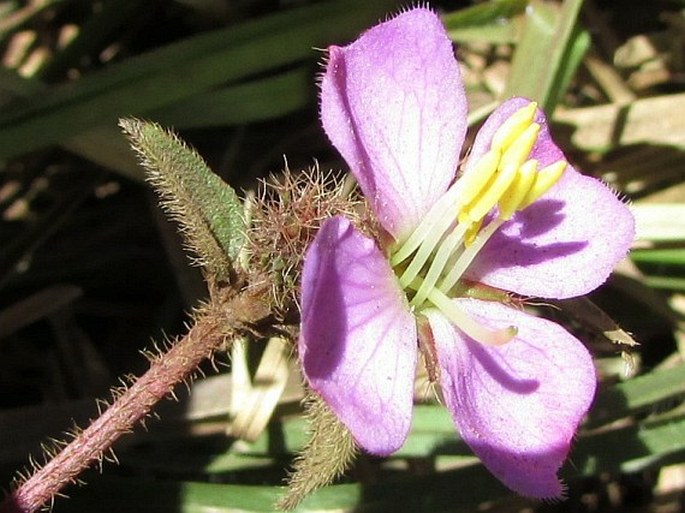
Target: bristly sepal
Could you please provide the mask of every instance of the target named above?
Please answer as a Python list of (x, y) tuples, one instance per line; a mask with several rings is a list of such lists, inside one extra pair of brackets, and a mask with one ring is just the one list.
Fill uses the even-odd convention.
[(246, 252), (249, 256), (249, 265), (251, 270), (266, 277), (271, 286), (269, 301), (276, 316), (280, 318), (288, 317), (288, 312), (297, 312), (301, 269), (305, 252), (324, 220), (336, 215), (344, 215), (364, 226), (366, 210), (356, 194), (346, 193), (342, 181), (330, 173), (326, 174), (319, 172), (318, 165), (310, 169), (295, 173), (286, 168), (283, 173), (264, 182), (251, 210), (252, 217), (246, 243)]
[(288, 481), (288, 489), (275, 505), (277, 509), (284, 511), (291, 511), (305, 498), (314, 491), (329, 484), (346, 471), (353, 462), (358, 452), (357, 446), (351, 434), (323, 400), (314, 392), (308, 391), (305, 400), (305, 414), (309, 422), (310, 437), (307, 443), (293, 463), (293, 471)]

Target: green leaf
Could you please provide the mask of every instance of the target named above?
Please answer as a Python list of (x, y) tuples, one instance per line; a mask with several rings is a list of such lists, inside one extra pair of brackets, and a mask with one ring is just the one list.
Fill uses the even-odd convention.
[(120, 120), (120, 125), (131, 141), (133, 147), (141, 158), (142, 165), (148, 170), (148, 179), (160, 194), (163, 206), (180, 225), (189, 248), (194, 251), (202, 265), (217, 279), (229, 280), (239, 252), (243, 245), (246, 231), (242, 205), (234, 190), (209, 169), (199, 155), (188, 147), (174, 135), (166, 131), (156, 124), (132, 119)]
[(131, 18), (137, 15), (137, 10), (145, 8), (145, 0), (109, 0), (101, 3), (99, 9), (95, 9), (93, 15), (80, 28), (76, 37), (62, 50), (57, 53), (39, 72), (40, 79), (48, 81), (53, 80), (71, 66), (78, 66), (78, 60), (98, 50), (119, 31), (122, 26), (131, 22)]
[(161, 123), (179, 128), (188, 128), (220, 126), (257, 122), (289, 114), (305, 107), (315, 96), (315, 87), (311, 68), (307, 66), (261, 80), (257, 80), (196, 96), (151, 113), (150, 116)]
[(560, 10), (537, 0), (533, 0), (526, 12), (526, 20), (522, 35), (513, 57), (510, 75), (503, 97), (524, 96), (538, 102), (545, 111), (551, 113), (567, 86), (589, 45), (589, 36), (575, 27), (582, 0), (566, 0)]
[(680, 365), (674, 368), (658, 370), (652, 372), (612, 386), (601, 391), (598, 395), (590, 412), (590, 422), (592, 426), (610, 422), (629, 415), (652, 409), (656, 405), (681, 396), (685, 393), (685, 365)]
[[(450, 468), (452, 470), (425, 472), (419, 475), (409, 472), (397, 473), (393, 479), (372, 483), (355, 483), (332, 485), (317, 491), (305, 500), (295, 511), (301, 512), (350, 511), (410, 511), (420, 512), (449, 511), (474, 511), (474, 506), (483, 501), (513, 496), (481, 464), (468, 464), (460, 458), (452, 456), (439, 456), (434, 453), (425, 455), (432, 458), (437, 468)], [(72, 511), (122, 511), (150, 513), (172, 511), (191, 513), (209, 511), (220, 513), (273, 511), (273, 505), (282, 488), (269, 483), (259, 485), (186, 482), (134, 479), (116, 479), (96, 475), (94, 482), (85, 487), (72, 491), (68, 501), (56, 501), (56, 513)], [(582, 476), (595, 476), (601, 473), (636, 472), (683, 460), (685, 448), (685, 420), (682, 416), (668, 420), (604, 431), (579, 439), (574, 445), (570, 461), (561, 473), (569, 481)], [(269, 474), (260, 471), (261, 481)]]
[[(473, 505), (481, 501), (497, 499), (511, 494), (477, 461), (459, 437), (446, 409), (438, 405), (419, 405), (415, 407), (411, 433), (406, 444), (392, 459), (417, 458), (430, 465), (433, 470), (420, 475), (410, 472), (397, 472), (392, 479), (371, 484), (358, 483), (334, 485), (319, 490), (306, 499), (295, 511), (341, 511), (360, 507), (384, 511), (397, 510), (426, 512), (439, 510), (472, 511)], [(669, 404), (677, 405), (685, 390), (685, 364), (669, 369), (662, 369), (607, 388), (601, 391), (591, 412), (591, 428), (607, 424), (629, 415), (635, 417), (632, 423), (609, 429), (581, 431), (562, 473), (567, 480), (609, 472), (636, 472), (683, 459), (685, 452), (685, 417), (681, 409), (672, 410), (659, 417), (652, 415), (641, 421), (638, 415), (664, 410)], [(151, 455), (148, 447), (138, 459), (130, 459), (125, 452), (119, 455), (127, 465), (136, 464), (157, 470), (161, 475), (182, 476), (189, 472), (214, 474), (213, 480), (239, 478), (241, 470), (236, 464), (243, 463), (242, 472), (259, 466), (259, 476), (269, 476), (283, 464), (279, 454), (297, 451), (305, 441), (303, 418), (287, 418), (280, 431), (274, 428), (258, 442), (250, 446), (236, 445), (236, 452), (213, 456), (206, 454), (205, 464), (197, 453), (197, 444), (189, 448), (187, 442), (179, 441), (183, 449), (174, 453), (173, 468), (159, 453)], [(268, 511), (282, 489), (268, 481), (261, 486), (223, 484), (155, 482), (149, 483), (129, 480), (119, 485), (138, 498), (131, 503), (142, 506), (161, 501), (170, 509), (175, 500), (180, 511), (199, 511), (210, 508), (214, 511)], [(88, 487), (78, 493), (102, 495)], [(269, 455), (273, 458), (271, 468), (268, 464)], [(214, 443), (211, 447), (218, 448), (223, 444)], [(145, 457), (154, 465), (145, 464)], [(114, 498), (123, 494), (113, 493)]]
[(56, 87), (8, 106), (0, 111), (0, 158), (6, 158), (57, 143), (122, 117), (145, 114), (208, 91), (218, 86), (235, 83), (247, 77), (318, 56), (312, 48), (348, 40), (374, 21), (395, 3), (388, 0), (373, 2), (340, 0), (290, 10), (189, 39), (123, 62), (87, 76), (75, 82)]
[(673, 203), (669, 204), (665, 203), (658, 204), (646, 203), (634, 204), (631, 209), (635, 217), (636, 223), (636, 238), (640, 240), (645, 240), (665, 242), (685, 241), (685, 205), (677, 203)]
[(631, 259), (636, 262), (641, 263), (677, 265), (681, 266), (685, 264), (685, 248), (671, 248), (667, 249), (633, 250), (630, 254)]
[(479, 41), (502, 44), (514, 42), (516, 33), (514, 25), (510, 18), (523, 12), (529, 0), (492, 0), (487, 2), (462, 9), (443, 15), (442, 19), (451, 39), (456, 42)]

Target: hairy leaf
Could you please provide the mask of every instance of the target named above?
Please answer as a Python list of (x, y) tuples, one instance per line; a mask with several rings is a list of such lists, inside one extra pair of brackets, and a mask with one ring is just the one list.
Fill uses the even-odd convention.
[(235, 261), (244, 242), (245, 224), (242, 205), (235, 191), (210, 170), (198, 154), (187, 146), (176, 136), (154, 123), (131, 119), (123, 119), (119, 123), (148, 172), (147, 178), (159, 193), (163, 207), (180, 225), (188, 247), (194, 252), (199, 263), (215, 278), (225, 280), (229, 278)]

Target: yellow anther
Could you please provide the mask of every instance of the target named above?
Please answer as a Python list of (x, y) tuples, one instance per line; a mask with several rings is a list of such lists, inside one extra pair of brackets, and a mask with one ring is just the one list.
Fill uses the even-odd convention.
[(540, 170), (536, 175), (534, 184), (530, 189), (521, 203), (519, 210), (524, 209), (538, 199), (550, 189), (555, 184), (556, 184), (563, 174), (567, 166), (567, 162), (564, 160), (560, 160)]
[(465, 234), (464, 239), (464, 243), (465, 247), (469, 247), (473, 242), (478, 234), (482, 226), (484, 220), (482, 217), (480, 220), (471, 224)]
[(496, 150), (503, 151), (511, 145), (520, 135), (534, 120), (537, 107), (537, 103), (531, 101), (527, 106), (523, 107), (510, 116), (496, 131), (491, 142), (491, 149)]
[(500, 199), (498, 203), (500, 219), (507, 220), (511, 219), (512, 215), (517, 211), (535, 182), (537, 173), (537, 160), (528, 160), (519, 168), (517, 177)]
[(482, 156), (474, 167), (463, 175), (459, 180), (462, 193), (460, 199), (461, 205), (468, 205), (478, 196), (497, 170), (501, 155), (499, 151), (490, 150)]
[(475, 223), (483, 219), (487, 214), (497, 203), (517, 176), (518, 169), (510, 166), (499, 170), (491, 182), (474, 201), (463, 210), (470, 220)]
[(500, 161), (499, 169), (503, 169), (510, 167), (517, 169), (522, 166), (527, 159), (537, 139), (538, 134), (540, 130), (540, 124), (534, 123), (528, 126), (511, 144), (504, 152)]

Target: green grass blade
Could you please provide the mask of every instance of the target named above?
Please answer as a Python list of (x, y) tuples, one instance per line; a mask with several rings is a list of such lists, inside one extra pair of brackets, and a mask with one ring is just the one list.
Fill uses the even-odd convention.
[(640, 263), (659, 264), (676, 265), (680, 266), (685, 265), (685, 248), (670, 248), (668, 249), (635, 250), (631, 252), (630, 256), (633, 261)]
[[(140, 166), (130, 151), (130, 147), (115, 126), (95, 127), (83, 134), (62, 142), (62, 147), (99, 165), (117, 172), (123, 176), (134, 181), (142, 181), (143, 175)], [(5, 104), (20, 97), (35, 95), (45, 92), (49, 87), (37, 80), (23, 78), (15, 72), (6, 68), (0, 67), (0, 105)]]
[[(333, 485), (322, 489), (308, 497), (295, 511), (301, 512), (350, 511), (362, 506), (365, 511), (409, 511), (424, 512), (445, 511), (472, 511), (475, 504), (485, 500), (491, 500), (512, 495), (480, 464), (461, 464), (460, 468), (418, 475), (406, 473), (381, 483), (364, 485), (357, 483)], [(116, 479), (97, 476), (97, 480), (87, 487), (74, 491), (69, 501), (58, 501), (56, 512), (97, 510), (101, 512), (122, 511), (153, 513), (173, 510), (190, 513), (212, 511), (219, 513), (273, 511), (273, 504), (282, 489), (272, 484), (258, 485), (163, 481), (148, 481), (140, 479)], [(635, 425), (599, 433), (577, 440), (572, 451), (570, 461), (564, 468), (562, 475), (570, 480), (585, 476), (595, 476), (601, 473), (637, 472), (675, 461), (682, 461), (685, 450), (685, 418), (679, 417), (667, 421), (643, 425)], [(461, 460), (451, 456), (436, 456), (435, 464), (443, 468), (460, 464)], [(266, 470), (260, 470), (258, 476), (267, 476)]]
[(59, 77), (68, 67), (78, 65), (78, 60), (92, 52), (100, 50), (113, 35), (134, 16), (138, 10), (144, 8), (145, 0), (108, 0), (101, 5), (87, 22), (81, 27), (77, 36), (61, 51), (39, 71), (38, 77), (42, 80), (49, 81)]
[(636, 239), (660, 242), (673, 242), (685, 240), (685, 205), (678, 203), (663, 203), (659, 204), (647, 203), (633, 204), (631, 209), (635, 217), (636, 223)]
[(483, 41), (501, 44), (512, 43), (515, 39), (515, 29), (514, 24), (510, 22), (510, 18), (523, 12), (529, 0), (492, 0), (487, 2), (462, 9), (443, 15), (442, 18), (451, 39), (456, 42)]
[(680, 417), (666, 422), (625, 427), (621, 429), (611, 430), (580, 440), (572, 454), (573, 469), (568, 468), (566, 473), (570, 476), (585, 475), (595, 475), (605, 472), (638, 472), (676, 461), (682, 462), (685, 455), (685, 418)]
[(251, 75), (318, 56), (311, 48), (338, 40), (348, 39), (378, 18), (389, 7), (385, 2), (337, 1), (295, 9), (170, 46), (149, 56), (134, 59), (36, 97), (30, 97), (20, 104), (0, 110), (0, 158), (6, 158), (63, 141), (96, 126), (115, 122), (119, 117), (144, 114), (198, 94), (220, 85), (235, 82)]
[(595, 401), (590, 413), (590, 423), (594, 426), (613, 421), (626, 416), (648, 410), (656, 405), (678, 397), (685, 393), (685, 364), (673, 368), (653, 371), (649, 373), (612, 386), (601, 391)]
[(305, 107), (315, 98), (315, 89), (312, 68), (308, 66), (264, 79), (253, 81), (193, 97), (149, 114), (149, 116), (163, 124), (180, 128), (191, 128), (234, 125), (262, 121), (289, 114)]
[(559, 11), (537, 0), (533, 0), (526, 12), (526, 21), (521, 39), (516, 49), (512, 62), (512, 66), (504, 97), (521, 95), (537, 101), (546, 112), (553, 112), (556, 103), (568, 84), (588, 46), (589, 40), (587, 36), (582, 36), (583, 32), (575, 28), (582, 0), (566, 0)]
[(126, 140), (115, 126), (107, 126), (103, 127), (96, 127), (83, 134), (62, 142), (61, 146), (65, 149), (105, 168), (112, 170), (133, 181), (142, 181), (144, 177), (142, 170)]

